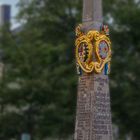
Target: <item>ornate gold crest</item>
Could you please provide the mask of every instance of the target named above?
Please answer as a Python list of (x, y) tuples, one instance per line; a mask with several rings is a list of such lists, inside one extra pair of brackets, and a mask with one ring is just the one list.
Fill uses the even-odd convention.
[(77, 63), (82, 70), (87, 73), (89, 73), (93, 72), (93, 71), (97, 73), (101, 73), (103, 70), (104, 68), (105, 74), (108, 74), (110, 71), (111, 52), (111, 43), (109, 38), (106, 33), (106, 31), (107, 31), (108, 34), (108, 28), (105, 26), (107, 30), (100, 32), (93, 30), (92, 30), (85, 34), (81, 31), (81, 26), (78, 26), (76, 29), (76, 34), (77, 38), (75, 43), (76, 45), (76, 57)]

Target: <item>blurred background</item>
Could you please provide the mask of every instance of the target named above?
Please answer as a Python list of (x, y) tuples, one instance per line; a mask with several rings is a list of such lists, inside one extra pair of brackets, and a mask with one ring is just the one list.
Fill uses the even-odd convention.
[[(0, 0), (0, 68), (0, 140), (73, 140), (76, 107), (77, 85), (78, 77), (76, 73), (74, 51), (75, 29), (76, 25), (82, 21), (82, 0), (4, 0)], [(104, 18), (104, 23), (109, 25), (113, 49), (112, 70), (110, 77), (110, 88), (112, 108), (113, 129), (114, 135), (114, 140), (140, 140), (140, 38), (140, 0), (103, 0)]]

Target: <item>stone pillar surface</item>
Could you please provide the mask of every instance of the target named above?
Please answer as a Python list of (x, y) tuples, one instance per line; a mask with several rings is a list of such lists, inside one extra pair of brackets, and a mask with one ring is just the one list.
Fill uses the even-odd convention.
[[(113, 140), (112, 135), (112, 127), (111, 116), (110, 101), (109, 84), (109, 80), (108, 75), (104, 75), (104, 73), (96, 74), (94, 72), (90, 73), (87, 73), (83, 72), (79, 77), (78, 89), (77, 104), (76, 122), (74, 140)], [(102, 23), (102, 0), (84, 0), (83, 3), (83, 23), (84, 29), (87, 33), (90, 30), (99, 30)]]

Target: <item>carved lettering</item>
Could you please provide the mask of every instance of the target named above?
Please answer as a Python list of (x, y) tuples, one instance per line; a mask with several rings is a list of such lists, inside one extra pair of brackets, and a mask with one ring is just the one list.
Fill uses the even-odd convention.
[(112, 140), (112, 129), (110, 104), (109, 87), (108, 85), (109, 81), (107, 76), (101, 75), (91, 75), (85, 74), (80, 77), (78, 90), (77, 109), (76, 121), (75, 140)]

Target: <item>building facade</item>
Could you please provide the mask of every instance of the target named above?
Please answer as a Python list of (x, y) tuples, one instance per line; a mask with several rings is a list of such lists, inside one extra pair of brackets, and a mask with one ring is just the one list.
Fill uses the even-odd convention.
[(4, 5), (0, 5), (0, 26), (2, 26), (6, 24), (9, 24), (10, 23), (11, 13), (11, 6), (6, 4), (2, 4)]

